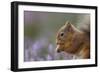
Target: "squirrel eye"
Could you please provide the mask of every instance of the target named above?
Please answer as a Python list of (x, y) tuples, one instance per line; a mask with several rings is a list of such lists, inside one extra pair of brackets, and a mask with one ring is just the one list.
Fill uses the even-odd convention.
[(65, 33), (61, 32), (60, 36), (64, 36), (64, 34)]

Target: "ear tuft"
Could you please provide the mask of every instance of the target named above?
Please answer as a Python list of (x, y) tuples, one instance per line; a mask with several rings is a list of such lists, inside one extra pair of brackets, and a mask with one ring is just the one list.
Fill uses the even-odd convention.
[(70, 24), (69, 20), (68, 22), (67, 20), (65, 24), (66, 25)]
[(66, 21), (65, 25), (68, 27), (73, 25), (68, 21)]
[(72, 24), (68, 21), (65, 23), (67, 30), (72, 32), (73, 30)]

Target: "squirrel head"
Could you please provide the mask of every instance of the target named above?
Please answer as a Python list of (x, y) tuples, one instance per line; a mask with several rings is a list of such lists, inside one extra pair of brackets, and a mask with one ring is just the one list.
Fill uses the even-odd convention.
[(69, 53), (74, 53), (74, 50), (71, 48), (73, 48), (72, 43), (74, 42), (72, 42), (74, 34), (75, 34), (76, 30), (76, 29), (71, 23), (67, 21), (64, 25), (64, 26), (61, 27), (57, 34), (56, 41), (57, 47), (56, 48), (57, 52), (65, 51), (66, 52), (67, 51)]

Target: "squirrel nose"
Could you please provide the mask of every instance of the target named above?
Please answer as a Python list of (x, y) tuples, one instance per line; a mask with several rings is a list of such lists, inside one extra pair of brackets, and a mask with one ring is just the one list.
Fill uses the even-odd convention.
[(60, 53), (62, 51), (59, 49), (57, 49), (57, 52)]

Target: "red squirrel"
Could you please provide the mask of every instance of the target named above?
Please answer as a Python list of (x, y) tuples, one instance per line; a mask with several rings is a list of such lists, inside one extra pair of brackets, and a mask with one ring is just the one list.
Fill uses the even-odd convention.
[(57, 47), (56, 48), (57, 52), (62, 52), (63, 50), (63, 52), (75, 55), (78, 59), (86, 59), (90, 58), (90, 30), (86, 31), (84, 30), (82, 31), (77, 28), (69, 22), (66, 22), (65, 25), (62, 26), (59, 30), (56, 37), (56, 41)]

